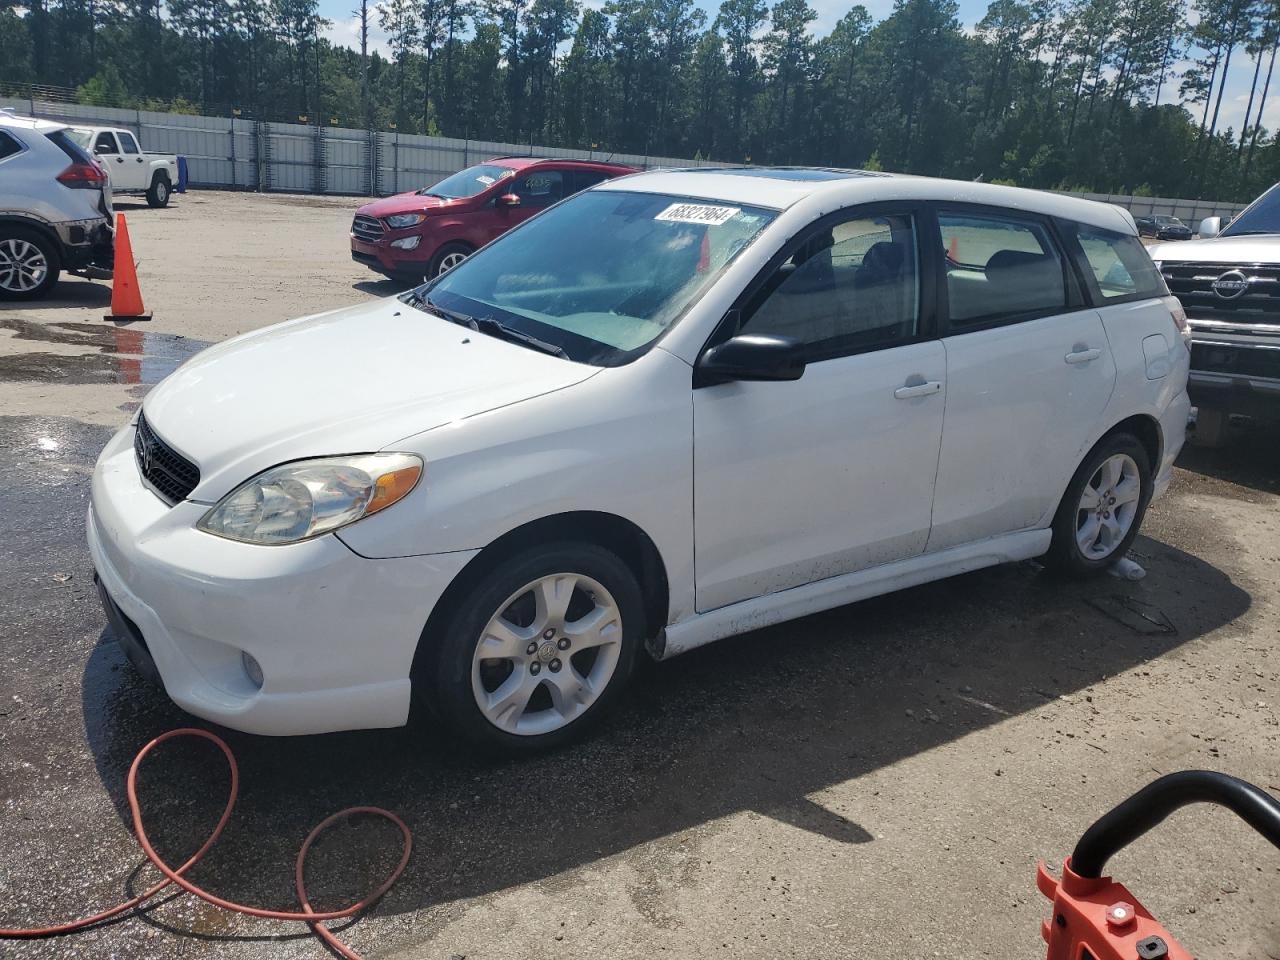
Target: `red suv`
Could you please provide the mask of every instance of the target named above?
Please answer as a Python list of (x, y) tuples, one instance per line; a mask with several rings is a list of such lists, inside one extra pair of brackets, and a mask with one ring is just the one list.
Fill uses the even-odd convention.
[(543, 209), (583, 189), (609, 179), (637, 172), (629, 166), (593, 161), (545, 159), (526, 157), (498, 157), (468, 168), (426, 188), (377, 200), (359, 208), (352, 224), (350, 238), (352, 258), (387, 276), (409, 279), (416, 283), (446, 271), (482, 246)]

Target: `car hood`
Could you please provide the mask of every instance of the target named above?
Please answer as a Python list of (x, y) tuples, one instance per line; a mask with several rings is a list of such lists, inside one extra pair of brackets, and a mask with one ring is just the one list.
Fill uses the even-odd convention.
[(411, 192), (382, 198), (359, 207), (356, 213), (377, 218), (383, 218), (397, 214), (416, 212), (429, 212), (443, 208), (454, 208), (464, 203), (465, 199), (447, 199), (421, 195)]
[(190, 499), (211, 503), (264, 469), (293, 459), (378, 451), (412, 435), (581, 382), (599, 370), (467, 329), (404, 304), (393, 298), (276, 325), (220, 344), (198, 354), (154, 388), (144, 401), (143, 413), (157, 434), (200, 467), (201, 479)]
[(1161, 260), (1224, 263), (1280, 263), (1280, 233), (1271, 235), (1221, 236), (1209, 239), (1198, 239), (1170, 244), (1156, 244), (1147, 248), (1153, 260)]

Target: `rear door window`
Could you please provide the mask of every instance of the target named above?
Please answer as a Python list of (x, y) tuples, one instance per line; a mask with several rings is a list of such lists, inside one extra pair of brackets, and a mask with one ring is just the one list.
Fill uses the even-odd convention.
[(132, 134), (127, 132), (119, 134), (119, 139), (123, 152), (131, 155), (139, 153), (139, 148), (137, 143)]
[(1076, 235), (1090, 275), (1096, 280), (1098, 292), (1103, 300), (1115, 300), (1128, 297), (1156, 297), (1166, 295), (1165, 285), (1140, 240), (1130, 235), (1081, 224), (1076, 227)]
[(564, 174), (565, 182), (564, 194), (567, 196), (602, 182), (609, 178), (607, 174), (591, 171), (569, 171)]
[(987, 326), (1067, 311), (1068, 299), (1064, 262), (1046, 222), (1013, 214), (956, 212), (941, 211), (938, 216), (945, 261), (950, 327), (960, 330)]

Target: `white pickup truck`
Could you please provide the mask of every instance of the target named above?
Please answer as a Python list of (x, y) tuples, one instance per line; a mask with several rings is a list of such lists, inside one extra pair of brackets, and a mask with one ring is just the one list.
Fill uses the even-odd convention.
[(178, 179), (177, 157), (170, 155), (149, 154), (142, 151), (133, 133), (127, 129), (106, 127), (72, 127), (69, 134), (81, 147), (95, 156), (108, 175), (113, 195), (130, 194), (145, 195), (149, 205), (153, 207), (167, 207), (174, 185)]

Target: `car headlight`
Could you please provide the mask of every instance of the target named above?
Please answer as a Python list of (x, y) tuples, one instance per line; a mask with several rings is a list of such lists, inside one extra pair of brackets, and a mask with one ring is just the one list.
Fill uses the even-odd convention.
[(425, 213), (417, 212), (389, 216), (385, 218), (389, 227), (396, 229), (402, 229), (416, 225), (424, 221), (427, 215)]
[(220, 537), (254, 544), (290, 544), (333, 531), (393, 505), (412, 491), (423, 473), (423, 462), (417, 455), (402, 453), (373, 454), (299, 461), (271, 468), (233, 490), (205, 514), (197, 524), (197, 529)]

